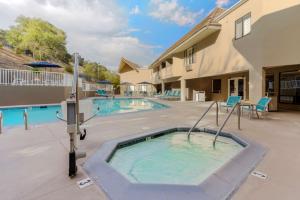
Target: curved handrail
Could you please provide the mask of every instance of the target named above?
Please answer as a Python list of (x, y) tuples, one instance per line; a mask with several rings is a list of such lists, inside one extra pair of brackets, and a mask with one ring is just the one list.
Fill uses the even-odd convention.
[(60, 112), (58, 111), (56, 111), (56, 117), (60, 120), (66, 122), (68, 121), (65, 120), (61, 117), (59, 115)]
[(188, 140), (190, 137), (191, 133), (194, 129), (199, 123), (206, 115), (210, 110), (213, 106), (215, 103), (216, 105), (216, 123), (218, 127), (218, 111), (219, 113), (218, 103), (219, 102), (216, 101), (212, 102), (212, 103), (202, 115), (192, 128), (189, 130), (188, 135)]
[[(100, 111), (100, 109), (101, 108), (97, 107), (97, 112), (93, 114), (95, 115), (92, 116), (86, 120), (81, 124), (79, 125), (81, 125), (90, 120), (96, 116), (97, 116)], [(56, 117), (60, 120), (66, 122), (68, 121), (59, 116), (59, 113), (61, 112), (57, 111), (56, 112)]]
[(81, 124), (83, 124), (97, 116), (100, 111), (100, 109), (101, 108), (97, 107), (97, 112), (92, 116), (86, 120)]
[(231, 111), (227, 116), (222, 125), (219, 129), (214, 138), (213, 142), (213, 146), (215, 149), (215, 145), (217, 138), (220, 134), (222, 130), (231, 116), (235, 109), (238, 108), (238, 127), (240, 130), (240, 117), (241, 113), (240, 108), (240, 103), (236, 103), (233, 107)]

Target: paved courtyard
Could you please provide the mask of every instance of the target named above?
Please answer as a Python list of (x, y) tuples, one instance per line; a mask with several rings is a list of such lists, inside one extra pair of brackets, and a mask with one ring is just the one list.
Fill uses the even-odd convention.
[[(69, 137), (66, 131), (66, 127), (63, 122), (59, 122), (31, 127), (27, 132), (22, 127), (7, 129), (0, 136), (0, 200), (57, 200), (61, 199), (96, 200), (108, 199), (104, 192), (94, 184), (83, 189), (79, 189), (76, 182), (87, 177), (81, 166), (85, 161), (91, 155), (106, 141), (114, 138), (141, 133), (146, 131), (175, 126), (191, 126), (208, 106), (211, 103), (177, 102), (168, 102), (161, 102), (170, 105), (169, 109), (124, 114), (106, 117), (97, 117), (87, 123), (88, 134), (86, 140), (79, 143), (79, 150), (87, 152), (87, 157), (78, 161), (79, 170), (77, 178), (69, 179), (68, 174), (68, 161)], [(238, 131), (236, 115), (233, 115), (224, 130), (243, 136), (264, 146), (268, 151), (265, 157), (255, 169), (269, 175), (266, 180), (250, 175), (233, 197), (236, 200), (283, 199), (287, 200), (300, 199), (300, 144), (300, 112), (281, 112), (279, 113), (269, 113), (268, 118), (249, 120), (247, 116), (242, 117), (241, 126), (243, 130)], [(204, 127), (216, 128), (215, 123), (215, 112), (211, 111), (199, 126)], [(220, 114), (220, 122), (224, 121), (225, 113)]]

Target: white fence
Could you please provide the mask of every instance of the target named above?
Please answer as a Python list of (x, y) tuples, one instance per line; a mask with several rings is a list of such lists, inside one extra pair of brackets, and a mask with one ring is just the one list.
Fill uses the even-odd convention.
[(72, 86), (72, 75), (69, 74), (52, 72), (38, 71), (23, 70), (9, 69), (0, 68), (0, 85), (6, 85), (27, 86)]
[(107, 92), (111, 92), (113, 90), (113, 86), (110, 84), (105, 84), (107, 85), (102, 84), (98, 84), (90, 83), (83, 82), (82, 85), (82, 90), (85, 91), (96, 91), (101, 89), (107, 91)]
[[(24, 86), (50, 86), (67, 87), (67, 86), (71, 87), (73, 82), (73, 77), (71, 74), (52, 72), (38, 71), (22, 70), (10, 69), (0, 68), (0, 85)], [(112, 85), (97, 84), (85, 82), (80, 78), (78, 80), (80, 89), (81, 87), (83, 91), (96, 91), (99, 89), (104, 89), (107, 91), (112, 91)]]

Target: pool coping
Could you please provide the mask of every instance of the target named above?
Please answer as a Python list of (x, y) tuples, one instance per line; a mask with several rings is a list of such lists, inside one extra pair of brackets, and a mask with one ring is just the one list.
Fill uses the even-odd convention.
[[(245, 180), (250, 173), (264, 156), (266, 152), (265, 148), (258, 144), (240, 136), (225, 132), (220, 135), (231, 138), (245, 147), (244, 149), (214, 173), (198, 185), (182, 185), (160, 184), (146, 184), (132, 183), (107, 163), (119, 144), (128, 142), (164, 133), (178, 131), (186, 131), (190, 128), (182, 127), (170, 127), (156, 130), (136, 135), (114, 139), (104, 143), (99, 150), (86, 161), (83, 167), (86, 172), (94, 181), (98, 186), (102, 188), (110, 199), (117, 200), (139, 200), (143, 197), (143, 200), (163, 200), (167, 199), (178, 200), (187, 199), (192, 200), (200, 199), (205, 200), (218, 199), (229, 199)], [(216, 134), (217, 130), (207, 129), (195, 129), (196, 132), (203, 131), (213, 134)]]

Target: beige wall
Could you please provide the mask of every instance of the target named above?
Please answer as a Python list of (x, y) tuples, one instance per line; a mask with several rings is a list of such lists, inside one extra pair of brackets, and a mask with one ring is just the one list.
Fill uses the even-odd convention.
[[(242, 72), (244, 73), (227, 74), (225, 75), (208, 77), (193, 79), (187, 80), (187, 81), (186, 85), (189, 91), (188, 94), (187, 99), (192, 100), (193, 98), (193, 90), (200, 91), (205, 91), (207, 98), (207, 100), (221, 101), (225, 101), (227, 99), (228, 95), (228, 81), (230, 78), (243, 77), (245, 78), (246, 83), (249, 81), (249, 73), (247, 72)], [(212, 93), (212, 80), (215, 79), (221, 79), (221, 90), (220, 94)], [(249, 99), (249, 84), (246, 84), (246, 95), (246, 99)]]
[(139, 71), (133, 70), (122, 73), (120, 73), (120, 79), (121, 83), (124, 82), (128, 82), (134, 84), (136, 84), (144, 81), (151, 82), (151, 70), (149, 69), (139, 69)]
[(1, 86), (0, 89), (1, 98), (0, 99), (0, 106), (22, 105), (39, 104), (46, 104), (59, 103), (64, 100), (65, 100), (71, 90), (70, 88), (60, 87), (35, 86)]
[[(69, 97), (71, 91), (71, 87), (67, 87), (33, 86), (0, 86), (0, 106), (26, 105), (37, 104), (52, 104), (59, 103), (65, 100)], [(84, 92), (80, 91), (80, 98), (91, 97), (95, 95), (95, 92)]]
[[(245, 71), (249, 71), (249, 99), (256, 102), (260, 97), (264, 95), (264, 78), (263, 67), (300, 64), (299, 48), (300, 40), (300, 4), (299, 0), (271, 0), (249, 0), (218, 21), (222, 26), (221, 31), (213, 34), (207, 38), (195, 45), (196, 53), (195, 52), (196, 63), (192, 65), (192, 71), (187, 72), (184, 67), (183, 52), (173, 55), (173, 62), (172, 69), (174, 76), (179, 74), (184, 79), (193, 79), (203, 77), (208, 77)], [(250, 34), (240, 39), (235, 40), (235, 21), (251, 11), (251, 17), (252, 29)]]

